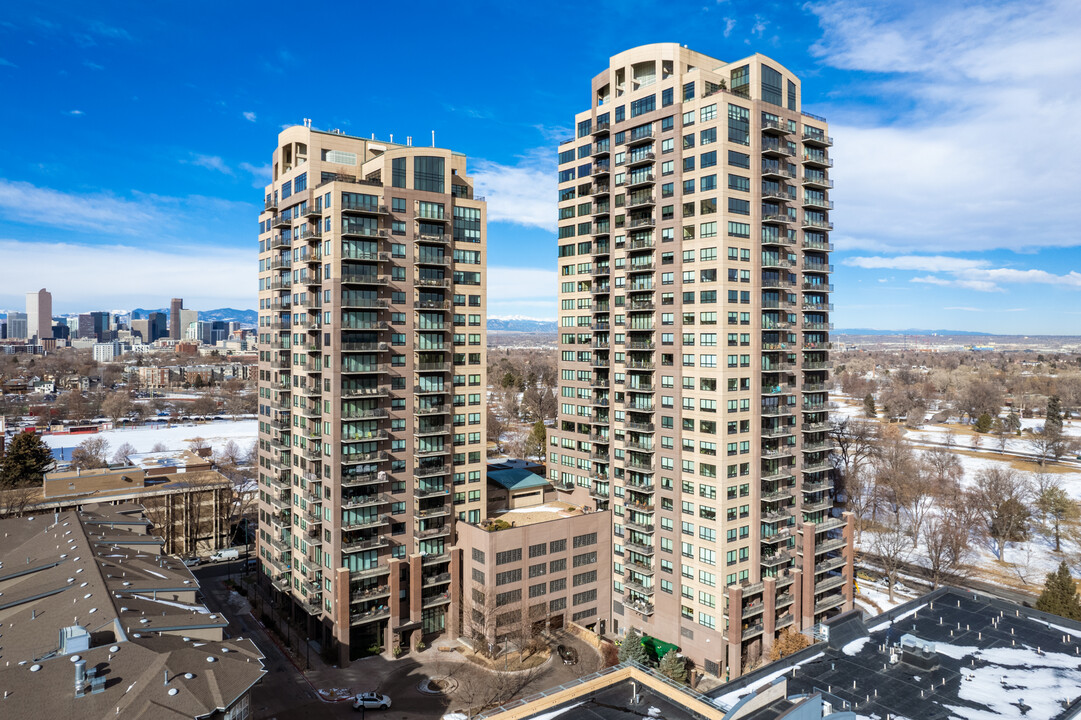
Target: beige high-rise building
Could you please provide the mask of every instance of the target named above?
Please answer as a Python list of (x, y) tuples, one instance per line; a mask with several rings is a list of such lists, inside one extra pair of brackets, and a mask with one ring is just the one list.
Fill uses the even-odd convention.
[(26, 293), (27, 338), (37, 342), (53, 338), (52, 325), (52, 294), (43, 288), (38, 291)]
[(452, 548), (454, 518), (478, 523), (485, 508), (486, 336), (486, 204), (475, 196), (464, 155), (445, 149), (388, 143), (312, 129), (306, 124), (281, 131), (272, 161), (273, 181), (266, 189), (260, 246), (260, 511), (259, 558), (275, 588), (309, 614), (309, 634), (338, 650), (343, 663), (375, 646), (407, 645), (415, 632), (458, 634), (459, 553)]
[(852, 522), (833, 508), (826, 388), (830, 365), (830, 140), (826, 120), (801, 111), (800, 79), (760, 53), (729, 63), (671, 44), (653, 44), (621, 52), (591, 81), (591, 107), (575, 116), (576, 136), (558, 146), (561, 411), (549, 438), (548, 477), (574, 500), (613, 510), (613, 597), (608, 632), (622, 635), (630, 625), (680, 648), (707, 673), (734, 676), (767, 652), (782, 628), (806, 629), (853, 604)]

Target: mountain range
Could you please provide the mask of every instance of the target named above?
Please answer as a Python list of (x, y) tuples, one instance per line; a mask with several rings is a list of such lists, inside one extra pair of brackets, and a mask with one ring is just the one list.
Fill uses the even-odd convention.
[[(198, 318), (202, 321), (214, 321), (237, 322), (245, 325), (255, 326), (258, 321), (258, 314), (256, 310), (250, 310), (230, 308), (219, 308), (205, 311), (198, 311)], [(131, 311), (132, 315), (137, 314), (144, 319), (152, 312), (159, 312), (169, 314), (169, 308), (150, 309), (136, 308)]]

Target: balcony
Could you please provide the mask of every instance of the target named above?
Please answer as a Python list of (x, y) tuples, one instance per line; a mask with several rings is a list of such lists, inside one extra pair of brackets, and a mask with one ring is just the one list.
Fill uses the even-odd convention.
[(606, 163), (596, 163), (592, 170), (592, 176), (594, 177), (605, 176), (611, 172), (610, 164)]
[(651, 152), (642, 153), (640, 154), (634, 153), (628, 154), (626, 162), (627, 166), (630, 167), (653, 163), (656, 159), (655, 153)]
[(652, 142), (655, 138), (655, 134), (651, 128), (646, 132), (640, 132), (635, 134), (631, 134), (626, 140), (626, 144), (628, 147), (632, 147)]
[(776, 567), (789, 564), (792, 558), (791, 554), (787, 552), (778, 552), (780, 553), (763, 554), (759, 563), (764, 567)]
[(791, 132), (786, 121), (781, 120), (763, 119), (761, 125), (761, 129), (763, 133), (768, 133), (774, 135), (782, 136), (790, 134)]
[(802, 245), (804, 249), (814, 250), (826, 252), (830, 252), (834, 250), (834, 247), (832, 243), (808, 238), (804, 238)]
[(388, 209), (386, 205), (382, 205), (370, 203), (362, 203), (341, 201), (340, 209), (344, 212), (383, 215), (388, 214)]
[(610, 129), (610, 121), (598, 121), (594, 126), (591, 133), (594, 137), (608, 133)]
[(626, 187), (630, 189), (646, 186), (655, 182), (655, 177), (653, 172), (646, 173), (628, 174), (626, 182)]
[(655, 549), (652, 545), (638, 543), (631, 541), (626, 541), (623, 545), (625, 550), (628, 550), (641, 555), (650, 556), (654, 555)]
[(371, 387), (342, 388), (341, 396), (343, 399), (352, 398), (364, 398), (389, 397), (389, 386), (373, 386)]
[(415, 516), (418, 518), (432, 518), (449, 516), (451, 512), (450, 507), (446, 504), (442, 504), (415, 511)]
[(631, 210), (648, 207), (656, 204), (653, 195), (637, 197), (629, 196), (625, 206), (627, 210)]
[(368, 611), (350, 614), (350, 625), (361, 625), (366, 624), (384, 619), (390, 617), (390, 610), (389, 606), (381, 606), (368, 610)]
[(822, 554), (839, 550), (847, 546), (847, 541), (843, 538), (831, 538), (815, 545), (814, 552), (816, 556)]
[(420, 499), (450, 496), (451, 488), (445, 485), (441, 487), (433, 487), (427, 488), (415, 487), (413, 491), (414, 497)]
[(635, 596), (631, 594), (626, 594), (623, 599), (624, 607), (637, 613), (643, 616), (649, 616), (653, 614), (654, 610), (653, 604), (641, 598)]
[(346, 531), (384, 526), (390, 524), (391, 520), (390, 516), (385, 514), (357, 518), (348, 521), (342, 520), (341, 530)]
[(763, 163), (762, 172), (762, 177), (766, 179), (795, 179), (796, 176), (794, 171), (789, 169), (786, 163), (774, 163)]
[(418, 539), (429, 539), (437, 537), (444, 537), (449, 535), (451, 531), (451, 527), (450, 524), (444, 524), (437, 526), (423, 529), (415, 532), (415, 537)]
[[(418, 464), (414, 471), (414, 475), (419, 478), (423, 478), (434, 477), (446, 474), (450, 472), (450, 465), (442, 463), (433, 463), (431, 464)], [(442, 490), (440, 494), (446, 494), (446, 490)], [(428, 495), (418, 495), (418, 497), (424, 497)], [(431, 496), (435, 496), (434, 491)]]
[(802, 140), (805, 145), (812, 145), (820, 147), (829, 147), (833, 145), (832, 137), (819, 133), (809, 132), (805, 129), (802, 135)]
[(830, 210), (834, 209), (834, 202), (823, 198), (805, 197), (801, 203), (804, 208), (812, 208), (826, 210)]
[(359, 496), (342, 498), (342, 509), (354, 509), (388, 504), (392, 502), (392, 498), (385, 494), (374, 494)]
[(833, 160), (828, 157), (825, 152), (809, 152), (805, 151), (802, 158), (802, 161), (805, 166), (810, 166), (827, 168), (833, 166)]
[(761, 151), (764, 156), (791, 157), (796, 153), (788, 146), (787, 142), (778, 140), (773, 138), (763, 138), (761, 147)]
[(802, 223), (802, 228), (807, 229), (825, 231), (832, 231), (834, 227), (832, 222), (821, 220), (813, 219), (805, 217)]
[(341, 461), (342, 465), (355, 465), (384, 462), (388, 460), (388, 453), (385, 451), (375, 451), (364, 453), (354, 453), (342, 456)]
[(805, 174), (802, 180), (803, 185), (809, 187), (821, 189), (832, 189), (835, 183), (824, 175), (809, 175)]
[(368, 285), (389, 285), (389, 276), (371, 272), (358, 272), (343, 268), (341, 279), (341, 283)]
[(834, 608), (839, 607), (845, 603), (846, 599), (843, 594), (837, 594), (817, 602), (814, 607), (814, 613), (816, 614), (824, 612)]
[(291, 227), (292, 222), (291, 218), (286, 217), (283, 215), (277, 215), (272, 218), (271, 222), (272, 228), (287, 228)]
[[(656, 226), (656, 219), (652, 216), (628, 220), (627, 229), (630, 230), (638, 228), (651, 228)], [(652, 269), (652, 263), (649, 268)], [(635, 268), (631, 268), (632, 272)]]
[(361, 474), (343, 474), (341, 484), (343, 488), (361, 487), (381, 484), (386, 482), (386, 478), (385, 473), (363, 473)]

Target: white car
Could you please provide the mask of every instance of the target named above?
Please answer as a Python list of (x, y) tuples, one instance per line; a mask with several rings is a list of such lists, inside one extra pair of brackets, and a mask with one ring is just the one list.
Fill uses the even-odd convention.
[(372, 692), (368, 692), (357, 694), (353, 699), (353, 710), (368, 709), (389, 709), (391, 705), (391, 700), (388, 696)]

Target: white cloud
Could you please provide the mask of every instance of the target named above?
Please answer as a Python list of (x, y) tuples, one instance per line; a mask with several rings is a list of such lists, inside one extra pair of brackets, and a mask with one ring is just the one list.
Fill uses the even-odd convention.
[(67, 113), (68, 114), (74, 116), (79, 116), (84, 115), (84, 112), (76, 109), (77, 110), (72, 110)]
[[(976, 5), (958, 2), (886, 4), (862, 0), (828, 0), (810, 5), (825, 33), (811, 50), (833, 67), (876, 74), (855, 78), (860, 96), (879, 96), (879, 107), (843, 106), (831, 112), (842, 119), (830, 128), (835, 137), (837, 246), (844, 248), (982, 250), (996, 248), (1024, 249), (1081, 245), (1076, 229), (1074, 188), (1081, 184), (1081, 147), (1056, 139), (1081, 109), (1076, 79), (1081, 73), (1081, 2), (1054, 0)], [(869, 111), (884, 118), (866, 118)]]
[(520, 313), (526, 308), (534, 308), (548, 313), (557, 306), (558, 275), (556, 271), (527, 268), (501, 267), (488, 267), (487, 279), (488, 311), (490, 315), (505, 315), (513, 313)]
[(915, 256), (909, 255), (892, 257), (852, 257), (844, 259), (843, 264), (866, 269), (883, 269), (906, 270), (933, 272), (946, 272), (986, 267), (989, 263), (983, 260), (975, 260), (943, 256)]
[(243, 118), (251, 122), (256, 122), (257, 116), (255, 112), (247, 111), (243, 113)]
[(4, 58), (0, 57), (0, 67), (6, 67), (17, 68), (18, 66)]
[(86, 67), (93, 70), (104, 70), (104, 67), (101, 65), (88, 60), (84, 60), (83, 65)]
[[(172, 197), (133, 192), (129, 199), (109, 193), (68, 193), (49, 188), (39, 187), (27, 182), (0, 179), (0, 219), (41, 228), (50, 228), (108, 237), (153, 238), (156, 243), (185, 241), (193, 236), (192, 227), (200, 227), (199, 239), (208, 243), (234, 241), (240, 215), (253, 211), (251, 204), (195, 195), (184, 197)], [(46, 240), (40, 232), (34, 235)]]
[(976, 280), (968, 280), (960, 278), (942, 278), (935, 276), (914, 277), (910, 282), (949, 287), (957, 287), (984, 292), (1000, 292), (1003, 290), (992, 282)]
[(270, 182), (272, 174), (270, 165), (266, 164), (258, 166), (243, 161), (239, 166), (240, 169), (250, 174), (253, 178), (252, 183), (252, 187), (262, 190)]
[(728, 38), (731, 34), (735, 27), (737, 23), (736, 19), (729, 17), (725, 17), (724, 20), (725, 26), (723, 32), (723, 37)]
[(944, 307), (943, 310), (952, 311), (975, 312), (981, 312), (985, 311), (981, 308), (962, 306), (952, 306), (950, 307)]
[(472, 172), (477, 194), (485, 196), (487, 200), (489, 222), (505, 222), (546, 229), (554, 232), (556, 228), (557, 206), (556, 160), (553, 148), (542, 148), (520, 158), (517, 165), (505, 165), (485, 160), (478, 160), (473, 166)]
[(129, 200), (103, 193), (80, 195), (65, 193), (48, 188), (40, 188), (28, 182), (0, 180), (0, 215), (10, 220), (65, 229), (99, 231), (127, 235), (137, 235), (155, 224), (164, 220), (164, 214), (151, 204), (143, 201)]
[(190, 161), (181, 161), (194, 165), (219, 172), (228, 175), (232, 175), (233, 171), (220, 156), (211, 156), (198, 154), (194, 154)]
[[(155, 298), (183, 297), (190, 307), (223, 307), (255, 308), (257, 300), (257, 266), (250, 248), (234, 249), (218, 247), (188, 247), (171, 245), (166, 249), (137, 247), (125, 244), (97, 245), (29, 242), (0, 238), (0, 257), (4, 257), (5, 284), (0, 296), (0, 305), (19, 307), (25, 290), (47, 286), (54, 294), (54, 303), (58, 312), (72, 312), (103, 307), (130, 307), (153, 302)], [(118, 268), (123, 268), (123, 279), (115, 282), (103, 282), (103, 278), (117, 278)], [(63, 258), (63, 262), (43, 262), (44, 252), (53, 257)]]

